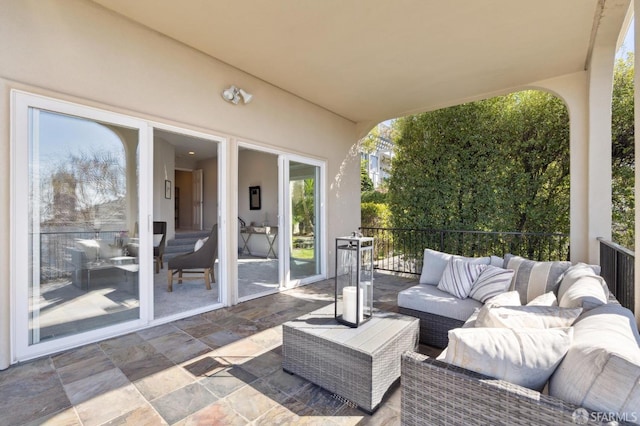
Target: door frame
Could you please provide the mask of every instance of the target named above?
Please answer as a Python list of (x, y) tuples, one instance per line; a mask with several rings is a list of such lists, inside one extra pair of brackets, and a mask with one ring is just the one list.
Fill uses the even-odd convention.
[[(206, 312), (229, 305), (229, 297), (228, 286), (224, 285), (228, 280), (228, 271), (227, 267), (229, 256), (226, 249), (229, 239), (226, 230), (228, 218), (227, 198), (228, 194), (228, 185), (224, 185), (226, 175), (228, 171), (228, 139), (212, 133), (208, 133), (153, 121), (149, 121), (152, 131), (150, 135), (152, 146), (154, 137), (153, 130), (155, 129), (192, 137), (213, 142), (218, 144), (218, 175), (217, 179), (218, 201), (217, 221), (218, 231), (218, 283), (219, 299), (217, 303), (160, 318), (154, 318), (151, 314), (149, 324), (153, 326), (170, 322), (182, 318)], [(148, 183), (151, 185), (151, 201), (153, 205), (153, 170)], [(175, 170), (179, 170), (192, 172), (196, 169), (188, 169), (176, 167)]]
[[(234, 176), (236, 189), (240, 190), (238, 181), (239, 155), (240, 148), (244, 148), (278, 156), (278, 216), (277, 221), (279, 232), (285, 238), (278, 238), (278, 253), (279, 287), (274, 291), (238, 298), (238, 285), (237, 274), (235, 282), (228, 285), (234, 285), (235, 289), (230, 289), (235, 296), (232, 303), (242, 302), (266, 295), (319, 281), (327, 278), (328, 252), (326, 243), (328, 236), (326, 197), (326, 175), (327, 161), (308, 157), (244, 140), (237, 140), (236, 147), (236, 169)], [(318, 207), (320, 214), (318, 215), (321, 222), (321, 230), (319, 238), (320, 250), (320, 273), (306, 278), (290, 280), (290, 259), (289, 254), (290, 250), (291, 232), (289, 218), (291, 200), (289, 192), (289, 161), (293, 161), (319, 167), (318, 188), (319, 198)], [(231, 237), (234, 247), (238, 246), (237, 222)], [(238, 214), (237, 207), (238, 203), (236, 198), (234, 212)], [(234, 266), (237, 272), (238, 261), (236, 261)]]
[(289, 188), (290, 182), (289, 167), (291, 161), (308, 165), (318, 167), (319, 171), (316, 181), (316, 186), (318, 194), (316, 196), (316, 224), (320, 221), (320, 234), (317, 239), (319, 247), (316, 252), (320, 258), (315, 260), (319, 265), (320, 273), (311, 276), (299, 279), (291, 279), (290, 272), (290, 263), (291, 243), (293, 239), (291, 223), (287, 223), (285, 228), (286, 232), (286, 238), (282, 239), (286, 246), (282, 248), (286, 251), (287, 255), (284, 262), (284, 272), (286, 276), (283, 284), (286, 289), (319, 281), (327, 278), (327, 258), (328, 252), (326, 242), (327, 242), (326, 207), (325, 203), (326, 197), (326, 161), (318, 160), (296, 154), (287, 153), (281, 155), (279, 160), (281, 163), (282, 174), (281, 191), (284, 196), (282, 197), (283, 207), (283, 220), (289, 221), (291, 214), (291, 198)]
[[(152, 167), (152, 147), (149, 143), (151, 134), (148, 121), (130, 116), (19, 90), (13, 89), (11, 93), (10, 177), (10, 201), (12, 221), (10, 228), (10, 293), (12, 308), (10, 313), (11, 355), (12, 363), (32, 358), (126, 333), (143, 327), (151, 314), (149, 292), (143, 291), (144, 285), (152, 278), (151, 273), (153, 268), (151, 239), (148, 228), (140, 226), (139, 289), (139, 314), (137, 319), (40, 343), (29, 345), (29, 289), (24, 276), (25, 272), (30, 271), (28, 238), (24, 237), (29, 233), (29, 194), (24, 189), (24, 182), (29, 182), (29, 169), (23, 166), (28, 162), (30, 143), (30, 121), (31, 109), (51, 111), (52, 112), (138, 130), (139, 178), (150, 175)], [(150, 215), (150, 206), (145, 200), (149, 199), (148, 188), (139, 181), (138, 204), (138, 220), (142, 225)]]

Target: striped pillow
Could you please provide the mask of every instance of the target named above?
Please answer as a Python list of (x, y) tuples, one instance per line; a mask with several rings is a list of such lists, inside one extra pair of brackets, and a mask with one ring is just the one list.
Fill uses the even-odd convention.
[(507, 291), (511, 283), (514, 271), (497, 267), (491, 265), (487, 265), (487, 268), (482, 272), (474, 283), (469, 293), (469, 297), (479, 301), (485, 303), (492, 298)]
[(538, 296), (551, 291), (555, 292), (558, 287), (563, 274), (571, 266), (571, 262), (566, 261), (544, 262), (534, 261), (510, 254), (505, 255), (505, 268), (514, 270), (515, 274), (511, 283), (510, 290), (515, 290), (519, 292), (522, 304), (526, 304)]
[(484, 269), (490, 265), (472, 263), (459, 259), (452, 258), (448, 263), (437, 287), (438, 289), (449, 293), (460, 299), (464, 299), (468, 297), (474, 282), (480, 275)]

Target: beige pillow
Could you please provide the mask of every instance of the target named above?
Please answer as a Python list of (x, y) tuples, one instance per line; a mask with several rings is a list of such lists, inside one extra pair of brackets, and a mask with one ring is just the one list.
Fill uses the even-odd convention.
[(544, 262), (533, 261), (506, 253), (505, 258), (505, 268), (514, 270), (515, 272), (511, 285), (510, 290), (517, 290), (520, 294), (522, 304), (526, 304), (538, 296), (551, 291), (556, 291), (563, 275), (571, 266), (571, 262), (566, 261)]
[[(580, 262), (567, 269), (563, 275), (559, 286), (557, 292), (557, 297), (559, 301), (566, 290), (570, 287), (579, 279), (585, 276), (598, 277), (600, 276), (594, 271), (593, 266)], [(606, 283), (604, 283), (604, 278), (602, 281), (606, 289)]]
[(77, 247), (84, 251), (88, 261), (92, 261), (96, 259), (100, 250), (100, 245), (98, 241), (93, 239), (77, 239), (76, 242)]
[(535, 298), (526, 305), (529, 306), (558, 306), (558, 302), (555, 294), (551, 291), (550, 291)]
[(547, 306), (514, 306), (510, 307), (498, 306), (493, 306), (486, 309), (482, 309), (478, 315), (476, 320), (475, 327), (529, 328), (537, 328), (541, 329), (550, 328), (563, 328), (570, 327), (582, 312), (582, 308), (569, 309)]
[(521, 304), (519, 293), (516, 291), (509, 291), (500, 294), (488, 300), (485, 305), (504, 306), (520, 306)]
[(608, 290), (606, 293), (603, 287), (603, 278), (596, 276), (583, 276), (578, 279), (569, 287), (563, 292), (562, 296), (559, 300), (559, 306), (568, 308), (575, 307), (581, 307), (588, 310), (601, 305), (607, 304), (608, 298)]
[(579, 281), (586, 277), (588, 277), (599, 282), (605, 295), (605, 300), (608, 299), (609, 293), (608, 287), (604, 279), (594, 271), (593, 266), (582, 263), (578, 263), (571, 267), (564, 273), (557, 292), (557, 300), (560, 301), (563, 297), (566, 291)]
[(445, 362), (492, 377), (537, 390), (541, 390), (564, 356), (571, 344), (573, 333), (573, 328), (531, 329), (484, 328), (459, 328), (449, 331), (449, 343), (445, 357)]

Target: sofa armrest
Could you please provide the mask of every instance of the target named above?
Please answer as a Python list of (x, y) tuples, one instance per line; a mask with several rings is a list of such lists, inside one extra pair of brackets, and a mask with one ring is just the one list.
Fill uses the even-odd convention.
[[(575, 425), (572, 415), (579, 407), (530, 389), (504, 381), (495, 379), (448, 364), (415, 352), (405, 352), (402, 356), (401, 367), (401, 417), (402, 425), (412, 426), (417, 425), (461, 424), (468, 425)], [(588, 422), (579, 424), (604, 424), (589, 414)]]

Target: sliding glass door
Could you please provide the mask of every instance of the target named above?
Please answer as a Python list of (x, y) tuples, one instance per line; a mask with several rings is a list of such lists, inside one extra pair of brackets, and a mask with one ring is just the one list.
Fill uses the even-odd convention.
[(238, 152), (238, 277), (237, 288), (238, 300), (243, 301), (291, 287), (316, 281), (326, 276), (324, 253), (324, 207), (323, 200), (324, 162), (318, 161), (295, 155), (281, 153), (240, 142)]
[(320, 210), (320, 166), (297, 161), (288, 161), (288, 184), (286, 189), (288, 193), (289, 222), (288, 231), (290, 280), (301, 280), (321, 274), (321, 246), (322, 224)]
[(23, 356), (71, 344), (82, 335), (88, 340), (140, 320), (144, 296), (140, 293), (140, 247), (130, 245), (140, 217), (139, 199), (140, 149), (146, 128), (142, 123), (115, 115), (73, 105), (27, 95), (16, 95), (16, 141), (13, 152), (14, 175), (13, 192), (15, 225), (14, 230), (14, 283), (16, 299), (17, 351)]

